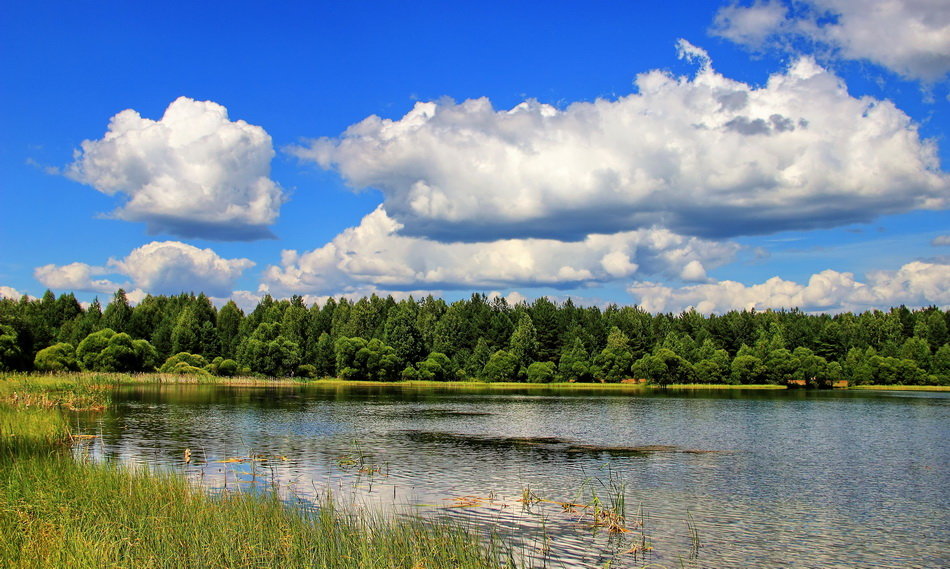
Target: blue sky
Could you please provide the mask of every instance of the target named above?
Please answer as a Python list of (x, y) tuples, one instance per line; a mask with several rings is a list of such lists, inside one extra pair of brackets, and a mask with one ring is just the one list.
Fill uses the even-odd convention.
[(319, 301), (327, 296), (430, 292), (452, 299), (483, 291), (529, 299), (543, 295), (589, 302), (639, 303), (652, 310), (802, 307), (814, 311), (864, 310), (896, 304), (950, 306), (950, 178), (947, 134), (950, 114), (950, 9), (942, 2), (811, 0), (794, 4), (770, 0), (752, 2), (438, 3), (366, 3), (202, 6), (168, 3), (159, 8), (123, 3), (9, 3), (1, 25), (0, 156), (0, 295), (74, 291), (84, 300), (108, 297), (117, 286), (141, 294), (201, 290), (248, 305), (265, 292)]

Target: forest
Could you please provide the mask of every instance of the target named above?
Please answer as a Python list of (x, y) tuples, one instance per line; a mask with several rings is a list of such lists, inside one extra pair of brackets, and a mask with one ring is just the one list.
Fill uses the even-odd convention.
[(885, 311), (813, 315), (798, 311), (738, 311), (706, 316), (691, 310), (676, 314), (652, 314), (634, 306), (581, 307), (568, 300), (558, 304), (544, 297), (511, 306), (504, 298), (474, 294), (468, 299), (449, 303), (430, 296), (419, 300), (372, 296), (353, 301), (341, 298), (307, 306), (301, 297), (279, 300), (266, 296), (247, 314), (231, 300), (218, 309), (205, 294), (185, 293), (173, 296), (148, 296), (134, 307), (120, 289), (104, 309), (96, 299), (85, 308), (70, 292), (57, 297), (49, 290), (40, 298), (0, 299), (0, 369), (14, 371), (155, 372), (222, 376), (247, 375), (306, 378), (335, 377), (347, 380), (396, 380), (555, 382), (612, 382), (644, 380), (660, 385), (689, 383), (804, 385), (822, 387), (844, 379), (851, 385), (950, 385), (950, 313), (935, 307), (913, 310), (902, 306)]

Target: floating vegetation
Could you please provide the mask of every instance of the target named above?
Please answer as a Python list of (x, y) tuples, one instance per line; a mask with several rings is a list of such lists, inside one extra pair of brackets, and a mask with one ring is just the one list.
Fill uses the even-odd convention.
[(423, 419), (444, 418), (477, 417), (491, 416), (493, 414), (489, 412), (467, 411), (452, 409), (428, 408), (422, 409), (410, 409), (406, 410), (402, 409), (387, 411), (386, 415), (390, 417), (401, 418)]
[(571, 444), (565, 450), (565, 452), (572, 453), (603, 453), (614, 456), (645, 456), (660, 453), (697, 454), (728, 454), (732, 452), (727, 450), (710, 450), (685, 448), (669, 445), (618, 446), (593, 445), (585, 444)]
[(506, 448), (524, 448), (544, 451), (574, 454), (605, 454), (622, 457), (648, 456), (659, 453), (699, 454), (727, 454), (733, 451), (683, 448), (671, 445), (655, 445), (621, 446), (582, 444), (558, 437), (512, 437), (429, 431), (407, 430), (402, 432), (414, 441), (483, 447)]
[[(248, 463), (274, 461), (288, 461), (287, 457), (282, 455), (270, 455), (257, 454), (243, 457), (235, 457), (214, 461), (211, 462), (226, 464), (231, 463)], [(190, 453), (186, 453), (186, 458), (190, 458)]]
[[(388, 463), (381, 465), (370, 462), (371, 455), (364, 453), (358, 442), (353, 441), (354, 449), (352, 452), (336, 457), (336, 462), (339, 467), (345, 469), (355, 469), (358, 473), (371, 475), (376, 474), (388, 475)], [(385, 465), (386, 473), (382, 472)]]

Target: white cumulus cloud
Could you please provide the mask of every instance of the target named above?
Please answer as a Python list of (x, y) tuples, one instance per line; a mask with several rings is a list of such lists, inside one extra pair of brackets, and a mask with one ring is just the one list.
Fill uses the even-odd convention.
[(574, 287), (644, 274), (696, 280), (705, 276), (704, 266), (717, 266), (731, 260), (738, 249), (736, 244), (681, 236), (664, 229), (643, 229), (612, 234), (592, 234), (580, 241), (568, 242), (549, 239), (507, 239), (476, 243), (445, 243), (401, 234), (402, 224), (389, 216), (382, 205), (355, 226), (344, 231), (324, 246), (308, 252), (284, 251), (280, 265), (267, 267), (263, 277), (263, 289), (279, 294), (348, 292), (369, 286), (387, 290), (482, 288), (487, 289), (533, 286)]
[[(136, 287), (153, 294), (176, 294), (180, 292), (204, 292), (210, 296), (222, 297), (230, 295), (235, 282), (247, 268), (255, 264), (247, 258), (227, 259), (221, 257), (211, 249), (201, 249), (178, 241), (150, 242), (135, 249), (122, 259), (110, 259), (105, 266), (94, 266), (79, 262), (59, 266), (51, 264), (35, 268), (34, 277), (47, 288), (106, 293), (112, 292), (121, 287), (127, 288)], [(93, 278), (101, 275), (120, 275), (126, 279), (122, 282)]]
[(885, 67), (908, 78), (930, 82), (939, 80), (950, 73), (950, 4), (944, 0), (800, 0), (793, 2), (782, 0), (756, 1), (752, 3), (734, 3), (719, 9), (712, 32), (741, 44), (757, 49), (776, 43), (790, 47), (800, 38), (832, 51), (834, 55), (851, 60), (866, 60)]
[(940, 235), (933, 238), (930, 245), (937, 246), (950, 246), (950, 235)]
[(222, 296), (230, 292), (234, 283), (246, 269), (256, 264), (247, 258), (225, 259), (209, 248), (202, 249), (176, 241), (164, 242), (152, 242), (135, 249), (125, 259), (109, 261), (110, 266), (116, 271), (129, 276), (136, 285), (157, 293), (176, 293), (182, 291), (204, 292), (210, 296)]
[(127, 287), (129, 283), (117, 283), (105, 278), (94, 278), (112, 273), (106, 267), (94, 266), (79, 262), (75, 262), (64, 265), (47, 264), (34, 269), (34, 277), (47, 288), (60, 290), (110, 293), (122, 287)]
[(699, 71), (690, 79), (655, 70), (637, 76), (635, 93), (616, 99), (573, 103), (562, 110), (530, 99), (509, 110), (496, 110), (487, 98), (419, 103), (398, 121), (372, 116), (350, 127), (339, 138), (322, 138), (287, 150), (300, 158), (339, 172), (353, 188), (379, 188), (388, 214), (402, 225), (401, 233), (445, 241), (482, 241), (530, 237), (581, 240), (584, 236), (660, 226), (681, 234), (720, 237), (835, 226), (872, 219), (881, 214), (947, 206), (950, 176), (941, 171), (934, 141), (920, 139), (917, 125), (890, 101), (850, 96), (842, 80), (807, 57), (798, 60), (759, 87), (733, 80), (714, 71), (706, 51), (680, 40), (680, 54), (699, 63)]
[(22, 297), (22, 293), (15, 289), (11, 287), (7, 286), (0, 286), (0, 298), (4, 298), (18, 300)]
[(826, 270), (811, 276), (806, 285), (774, 277), (762, 283), (749, 285), (733, 281), (725, 281), (674, 288), (651, 282), (636, 282), (627, 289), (645, 310), (655, 312), (678, 311), (693, 307), (702, 313), (722, 313), (730, 310), (800, 308), (807, 311), (838, 312), (843, 311), (862, 311), (900, 305), (915, 306), (937, 305), (946, 308), (950, 305), (950, 263), (916, 261), (905, 264), (896, 271), (877, 271), (868, 274), (864, 282), (857, 281), (852, 273)]
[(271, 139), (264, 129), (239, 120), (229, 120), (226, 108), (211, 101), (196, 101), (182, 96), (170, 104), (159, 121), (149, 120), (130, 108), (113, 116), (103, 139), (83, 141), (66, 175), (109, 195), (123, 194), (126, 199), (112, 215), (123, 220), (145, 222), (150, 232), (223, 240), (239, 240), (273, 237), (267, 227), (275, 221), (284, 198), (280, 187), (270, 179), (270, 163), (274, 155)]

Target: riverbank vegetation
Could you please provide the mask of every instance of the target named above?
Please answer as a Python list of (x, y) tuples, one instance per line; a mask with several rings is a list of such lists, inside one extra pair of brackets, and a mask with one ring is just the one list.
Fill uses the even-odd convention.
[(97, 464), (75, 457), (70, 444), (83, 439), (70, 433), (70, 413), (99, 411), (109, 403), (108, 391), (96, 387), (109, 377), (21, 377), (12, 378), (0, 392), (0, 566), (14, 568), (77, 567), (231, 567), (417, 568), (421, 567), (483, 568), (505, 566), (507, 562), (493, 542), (480, 539), (475, 532), (450, 522), (409, 517), (385, 518), (364, 512), (356, 513), (336, 507), (329, 495), (318, 504), (285, 505), (274, 493), (228, 493), (212, 496), (175, 475), (156, 473), (109, 463)]
[(950, 385), (950, 313), (934, 307), (913, 311), (904, 307), (858, 314), (811, 315), (796, 311), (737, 311), (705, 317), (692, 310), (678, 314), (652, 314), (630, 306), (580, 307), (569, 301), (557, 304), (545, 298), (512, 306), (503, 299), (478, 295), (452, 303), (430, 297), (419, 300), (372, 296), (353, 301), (342, 298), (308, 306), (300, 296), (281, 301), (266, 296), (247, 314), (231, 301), (217, 309), (205, 295), (149, 296), (133, 307), (120, 289), (104, 309), (96, 300), (84, 309), (71, 293), (57, 296), (48, 291), (42, 298), (0, 299), (0, 370), (38, 371), (153, 372), (209, 378), (245, 375), (304, 378), (337, 377), (346, 380), (401, 381), (608, 382), (643, 379), (655, 384), (754, 385), (758, 384), (828, 386), (843, 380), (853, 385)]

